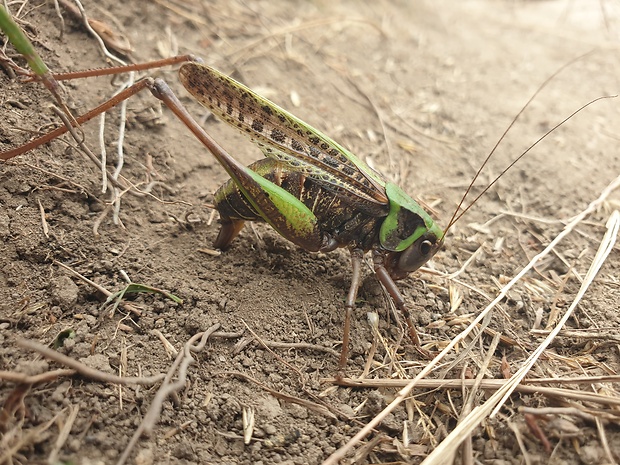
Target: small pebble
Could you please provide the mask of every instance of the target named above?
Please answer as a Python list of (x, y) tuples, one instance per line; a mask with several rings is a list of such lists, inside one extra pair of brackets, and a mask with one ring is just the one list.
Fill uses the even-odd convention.
[(61, 276), (52, 281), (52, 295), (54, 303), (58, 304), (64, 311), (71, 309), (76, 303), (78, 299), (79, 289), (77, 285), (67, 276)]

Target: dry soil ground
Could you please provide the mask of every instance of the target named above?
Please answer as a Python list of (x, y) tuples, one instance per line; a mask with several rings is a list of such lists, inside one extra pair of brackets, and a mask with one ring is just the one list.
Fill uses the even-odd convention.
[[(41, 373), (65, 367), (15, 343), (20, 337), (52, 345), (67, 356), (108, 374), (145, 377), (169, 371), (177, 351), (193, 336), (217, 323), (230, 337), (211, 338), (187, 371), (183, 389), (165, 402), (152, 435), (142, 438), (129, 456), (132, 463), (259, 463), (317, 464), (344, 444), (393, 399), (396, 389), (335, 387), (327, 380), (335, 375), (350, 270), (346, 251), (313, 255), (295, 247), (263, 225), (245, 229), (229, 251), (217, 257), (206, 253), (219, 229), (208, 207), (213, 191), (228, 178), (222, 168), (150, 94), (129, 101), (121, 178), (132, 190), (102, 192), (101, 172), (65, 137), (0, 165), (0, 336), (2, 463), (116, 463), (154, 401), (159, 384), (121, 387), (82, 375), (64, 375), (30, 386), (13, 380), (20, 373)], [(479, 164), (517, 113), (542, 82), (568, 62), (591, 51), (562, 71), (535, 99), (508, 134), (479, 183), (483, 186), (544, 132), (591, 99), (620, 92), (618, 4), (607, 1), (258, 1), (83, 1), (86, 13), (125, 35), (132, 47), (131, 60), (142, 61), (188, 52), (249, 85), (339, 141), (432, 208), (439, 224), (445, 225)], [(511, 278), (620, 173), (620, 116), (618, 99), (593, 104), (555, 132), (515, 167), (455, 226), (427, 272), (417, 273), (399, 283), (428, 350), (437, 351), (459, 334)], [(516, 372), (545, 336), (544, 330), (568, 309), (602, 239), (605, 223), (618, 198), (615, 191), (493, 309), (487, 330), (480, 339), (465, 338), (426, 379), (486, 377), (499, 379)], [(484, 420), (470, 435), (471, 449), (460, 454), (485, 464), (587, 464), (620, 462), (617, 383), (546, 384), (581, 395), (598, 392), (599, 400), (568, 399), (566, 394), (513, 393), (496, 417)], [(531, 371), (529, 378), (567, 378), (613, 375), (619, 372), (618, 315), (620, 256), (615, 248), (571, 319)], [(453, 429), (464, 412), (465, 389), (436, 390), (419, 388), (346, 458), (346, 463), (421, 463)], [(356, 309), (347, 375), (372, 380), (413, 378), (426, 364), (402, 336), (402, 327), (368, 266)], [(108, 65), (97, 42), (63, 7), (64, 26), (51, 1), (31, 0), (9, 4), (47, 63), (57, 72)], [(0, 151), (12, 148), (60, 121), (49, 109), (51, 98), (41, 86), (0, 74)], [(112, 95), (119, 80), (100, 78), (65, 83), (66, 101), (75, 113), (82, 113)], [(246, 165), (262, 155), (254, 146), (210, 117), (205, 123), (213, 137)], [(114, 293), (131, 281), (167, 290), (184, 300), (180, 305), (157, 293), (126, 296), (128, 306), (110, 307), (102, 293), (75, 273)], [(119, 110), (113, 110), (105, 122), (109, 172), (115, 171)], [(207, 115), (180, 87), (173, 69), (153, 73), (166, 78), (198, 118)], [(381, 338), (365, 373), (373, 336), (365, 315), (377, 311)], [(88, 146), (99, 154), (98, 123), (83, 126)], [(243, 439), (243, 411), (255, 413), (253, 435), (246, 445)], [(485, 370), (483, 362), (495, 332), (504, 335)], [(478, 391), (472, 405), (484, 404), (493, 391)], [(478, 251), (459, 277), (447, 278)], [(269, 351), (249, 337), (253, 334), (273, 347)], [(554, 408), (527, 416), (523, 408)], [(5, 44), (6, 53), (23, 66), (23, 61)]]

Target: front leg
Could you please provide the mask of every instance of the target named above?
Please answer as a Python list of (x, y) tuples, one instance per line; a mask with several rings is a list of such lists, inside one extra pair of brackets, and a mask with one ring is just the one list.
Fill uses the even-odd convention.
[(421, 347), (421, 343), (409, 311), (406, 305), (403, 297), (398, 288), (385, 267), (385, 255), (378, 251), (374, 251), (373, 254), (374, 270), (377, 277), (387, 290), (394, 302), (397, 308), (403, 315), (406, 321), (408, 328), (410, 337), (415, 346), (416, 350), (429, 359), (431, 355)]

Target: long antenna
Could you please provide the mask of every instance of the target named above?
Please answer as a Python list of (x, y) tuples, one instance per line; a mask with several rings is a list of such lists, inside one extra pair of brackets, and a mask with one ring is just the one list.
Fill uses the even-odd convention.
[[(456, 211), (453, 216), (445, 231), (446, 231), (464, 215), (488, 190), (511, 168), (522, 158), (545, 138), (558, 128), (564, 124), (574, 116), (581, 111), (600, 100), (615, 98), (619, 95), (611, 95), (609, 96), (601, 96), (583, 105), (549, 130), (531, 145), (518, 157), (509, 164), (492, 182), (488, 184), (482, 192), (476, 196), (474, 200), (456, 217)], [(460, 203), (457, 210), (461, 207)]]
[(569, 61), (557, 70), (544, 81), (523, 106), (504, 131), (477, 171), (456, 208), (444, 232), (444, 236), (452, 226), (461, 218), (492, 185), (496, 183), (499, 178), (527, 153), (543, 139), (577, 113), (594, 102), (603, 98), (612, 98), (613, 96), (601, 97), (590, 102), (574, 112), (567, 118), (553, 128), (540, 138), (507, 167), (501, 174), (478, 195), (460, 215), (458, 213), (483, 169), (486, 165), (508, 133), (525, 110), (542, 90), (559, 74), (565, 69), (578, 61), (595, 52), (594, 49)]

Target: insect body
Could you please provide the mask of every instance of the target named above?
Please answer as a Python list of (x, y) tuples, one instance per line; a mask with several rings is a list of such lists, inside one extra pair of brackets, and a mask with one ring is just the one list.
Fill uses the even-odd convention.
[[(413, 322), (395, 282), (421, 266), (441, 248), (446, 232), (503, 174), (544, 138), (582, 109), (600, 99), (596, 99), (583, 106), (543, 135), (509, 165), (459, 214), (461, 206), (482, 169), (494, 152), (497, 146), (488, 155), (462, 198), (445, 230), (441, 230), (418, 204), (401, 189), (373, 170), (347, 150), (323, 134), (234, 80), (186, 55), (145, 63), (52, 76), (44, 65), (34, 60), (36, 53), (26, 37), (0, 6), (0, 27), (26, 58), (34, 72), (30, 78), (44, 81), (68, 114), (68, 110), (57, 92), (57, 80), (143, 70), (181, 63), (180, 79), (190, 93), (217, 116), (239, 130), (260, 147), (266, 158), (246, 167), (237, 162), (199, 126), (163, 81), (147, 78), (134, 84), (100, 106), (77, 118), (69, 117), (66, 124), (17, 148), (0, 153), (0, 160), (6, 160), (26, 152), (67, 132), (68, 127), (82, 124), (145, 88), (163, 101), (210, 151), (228, 172), (232, 180), (219, 189), (214, 199), (220, 213), (222, 227), (215, 242), (216, 247), (227, 249), (246, 221), (267, 221), (280, 235), (306, 250), (327, 252), (343, 246), (350, 251), (352, 259), (352, 280), (347, 297), (341, 368), (346, 360), (350, 319), (361, 277), (361, 263), (365, 253), (372, 252), (375, 273), (405, 316), (411, 338), (419, 349), (420, 343)], [(513, 124), (527, 106), (529, 101), (509, 126)]]
[[(444, 233), (425, 210), (394, 183), (389, 182), (346, 149), (320, 132), (238, 82), (190, 56), (181, 56), (142, 65), (132, 65), (78, 73), (80, 77), (117, 73), (134, 69), (146, 69), (172, 63), (184, 62), (179, 71), (181, 82), (192, 95), (218, 117), (239, 130), (260, 147), (266, 157), (245, 168), (214, 141), (193, 119), (163, 80), (146, 78), (76, 120), (75, 124), (82, 124), (143, 89), (148, 88), (171, 109), (209, 150), (232, 177), (215, 195), (215, 203), (220, 214), (222, 227), (215, 242), (216, 248), (227, 249), (246, 221), (266, 221), (281, 235), (306, 250), (314, 252), (329, 252), (341, 247), (349, 249), (352, 259), (352, 280), (347, 297), (341, 366), (346, 362), (351, 311), (354, 305), (361, 278), (361, 263), (365, 253), (372, 252), (375, 273), (405, 317), (410, 336), (419, 350), (421, 344), (404, 300), (395, 283), (427, 262), (443, 245)], [(67, 131), (66, 127), (61, 127), (22, 146), (0, 154), (0, 159), (8, 159), (40, 145)], [(61, 78), (76, 77), (70, 73)]]
[[(444, 234), (424, 209), (395, 184), (389, 182), (346, 149), (323, 134), (231, 78), (203, 64), (193, 62), (184, 64), (179, 71), (181, 82), (196, 99), (218, 117), (239, 130), (259, 146), (267, 158), (258, 161), (248, 167), (242, 167), (226, 153), (215, 155), (232, 177), (215, 193), (215, 205), (220, 213), (222, 226), (215, 243), (216, 248), (227, 249), (246, 221), (265, 221), (284, 237), (304, 249), (315, 252), (328, 252), (343, 246), (352, 252), (353, 278), (347, 301), (348, 318), (359, 286), (361, 257), (367, 252), (372, 251), (375, 272), (406, 316), (413, 340), (419, 345), (419, 341), (403, 300), (394, 283), (427, 262), (442, 247)], [(345, 324), (345, 344), (349, 327)]]

